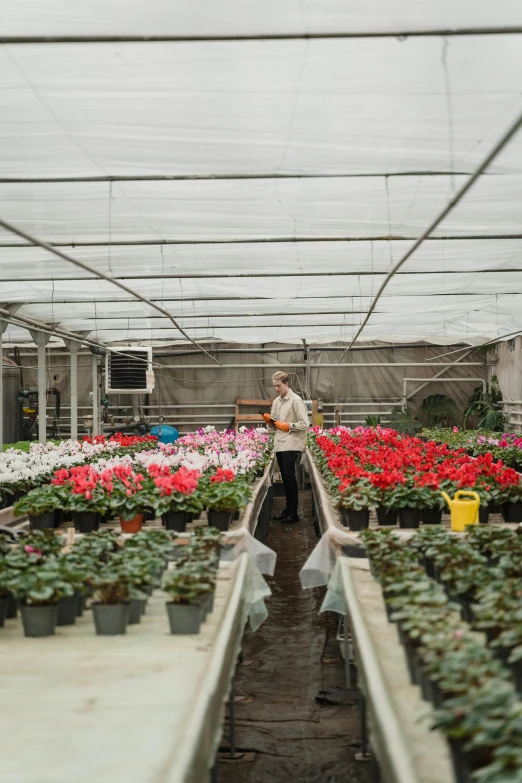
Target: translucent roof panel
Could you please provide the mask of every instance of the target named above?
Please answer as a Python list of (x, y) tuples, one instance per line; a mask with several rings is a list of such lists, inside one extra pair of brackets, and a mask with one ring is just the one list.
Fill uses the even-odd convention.
[(374, 0), (370, 3), (362, 3), (358, 0), (308, 0), (304, 3), (297, 0), (222, 0), (219, 4), (202, 0), (150, 0), (145, 4), (140, 0), (84, 0), (80, 3), (72, 3), (65, 0), (46, 0), (44, 8), (40, 0), (0, 0), (0, 13), (3, 34), (8, 35), (130, 35), (219, 36), (334, 32), (343, 29), (352, 32), (386, 32), (515, 25), (520, 24), (520, 8), (518, 0), (500, 0), (494, 4), (486, 0), (438, 0), (434, 2), (419, 0), (413, 3), (408, 0)]
[[(520, 24), (519, 0), (440, 2), (325, 0), (226, 1), (217, 5), (206, 0), (86, 0), (80, 4), (57, 0), (0, 0), (0, 217), (148, 298), (149, 304), (5, 230), (0, 232), (0, 304), (22, 304), (17, 313), (114, 342), (171, 343), (186, 339), (159, 307), (168, 311), (192, 339), (248, 343), (352, 340), (387, 274), (448, 203), (521, 111), (522, 34), (498, 30)], [(364, 340), (482, 342), (520, 329), (522, 288), (522, 134), (517, 135), (458, 205), (388, 284), (360, 338)], [(12, 324), (4, 335), (7, 341), (31, 340), (20, 324)], [(164, 40), (116, 40), (154, 36)]]

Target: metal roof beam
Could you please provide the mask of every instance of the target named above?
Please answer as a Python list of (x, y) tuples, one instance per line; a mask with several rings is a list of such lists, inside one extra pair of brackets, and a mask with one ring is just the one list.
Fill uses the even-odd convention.
[[(114, 279), (123, 280), (170, 280), (215, 279), (236, 279), (249, 278), (258, 279), (270, 278), (347, 277), (370, 277), (385, 276), (387, 271), (325, 271), (301, 272), (275, 272), (196, 273), (146, 274), (117, 275)], [(470, 274), (477, 275), (489, 273), (499, 274), (510, 273), (517, 273), (522, 274), (522, 268), (494, 269), (475, 270), (467, 269), (452, 269), (444, 272), (444, 276), (460, 274)], [(22, 278), (28, 282), (47, 282), (51, 279), (62, 281), (82, 282), (92, 280), (92, 277), (64, 276), (52, 277), (48, 275), (44, 277), (38, 277)], [(440, 277), (440, 271), (430, 270), (419, 270), (415, 271), (399, 271), (396, 276), (404, 275), (413, 276), (424, 276), (435, 275)], [(20, 282), (21, 278), (6, 278), (0, 277), (0, 283)]]
[[(49, 242), (38, 245), (52, 252), (56, 248), (103, 247), (152, 246), (173, 245), (226, 245), (251, 244), (304, 243), (347, 242), (375, 242), (416, 241), (417, 237), (400, 235), (338, 236), (322, 236), (312, 237), (294, 236), (271, 237), (214, 239), (193, 240), (181, 239), (162, 239), (118, 240), (59, 242)], [(512, 233), (508, 234), (471, 234), (455, 236), (451, 235), (440, 235), (427, 237), (425, 241), (503, 240), (522, 239), (522, 233)], [(0, 248), (27, 248), (27, 242), (21, 243), (0, 243)], [(78, 266), (81, 262), (74, 261)]]
[(363, 30), (359, 31), (291, 32), (283, 33), (258, 33), (227, 35), (170, 35), (166, 34), (146, 35), (141, 34), (115, 35), (4, 35), (0, 36), (0, 44), (40, 44), (143, 43), (151, 44), (158, 43), (195, 43), (267, 41), (309, 40), (364, 39), (398, 38), (402, 40), (412, 37), (448, 37), (502, 35), (515, 35), (522, 34), (522, 27), (518, 25), (508, 26), (495, 26), (475, 27), (471, 25), (466, 27), (422, 29), (406, 30), (402, 28), (388, 31)]

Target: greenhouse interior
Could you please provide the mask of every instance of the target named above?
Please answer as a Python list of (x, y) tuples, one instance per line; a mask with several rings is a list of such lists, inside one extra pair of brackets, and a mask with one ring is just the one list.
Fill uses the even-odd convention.
[(372, 1), (338, 0), (148, 0), (0, 0), (0, 693), (1, 783), (522, 783), (522, 10), (519, 0)]

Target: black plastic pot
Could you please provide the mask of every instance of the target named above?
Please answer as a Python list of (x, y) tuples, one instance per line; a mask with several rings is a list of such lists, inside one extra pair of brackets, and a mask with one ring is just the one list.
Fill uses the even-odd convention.
[(519, 693), (522, 694), (522, 661), (519, 660), (509, 665), (513, 674), (514, 682), (515, 680), (515, 685)]
[(233, 518), (233, 511), (222, 511), (208, 510), (208, 523), (209, 527), (214, 527), (221, 531), (227, 531)]
[(139, 624), (141, 620), (141, 617), (144, 612), (145, 599), (131, 599), (129, 605), (128, 624)]
[(466, 622), (470, 624), (475, 620), (472, 609), (472, 602), (468, 597), (464, 596), (459, 596), (457, 599), (461, 607), (461, 613), (462, 619)]
[(503, 516), (505, 521), (509, 523), (517, 523), (522, 522), (522, 503), (508, 503), (503, 506), (502, 509)]
[(416, 649), (405, 634), (401, 631), (400, 633), (405, 653), (411, 683), (415, 685), (419, 685), (419, 672), (417, 662), (417, 656)]
[(435, 508), (427, 508), (422, 510), (422, 520), (423, 524), (441, 524), (442, 520), (442, 510)]
[(127, 629), (129, 613), (129, 602), (125, 603), (112, 605), (108, 604), (94, 603), (92, 606), (94, 622), (97, 635), (118, 635), (125, 634)]
[(171, 634), (187, 635), (199, 633), (201, 624), (204, 618), (204, 612), (201, 604), (183, 604), (168, 602), (166, 605), (169, 621)]
[(100, 523), (100, 515), (94, 512), (73, 512), (73, 520), (75, 529), (80, 533), (90, 533), (98, 530)]
[(427, 575), (432, 578), (435, 578), (435, 571), (434, 560), (425, 556), (424, 555), (423, 561), (424, 559), (424, 566), (426, 570)]
[(64, 523), (68, 522), (72, 522), (73, 518), (72, 512), (67, 510), (61, 509), (56, 509), (54, 512), (54, 527), (58, 528)]
[(76, 617), (82, 617), (84, 612), (85, 604), (85, 597), (83, 593), (75, 593), (76, 607)]
[(407, 528), (409, 529), (418, 528), (420, 523), (420, 516), (421, 514), (420, 509), (414, 508), (403, 508), (399, 510), (399, 526), (402, 528)]
[(387, 509), (383, 507), (377, 507), (377, 516), (379, 525), (384, 526), (392, 526), (397, 524), (398, 513), (396, 509)]
[(73, 625), (76, 621), (78, 605), (76, 595), (64, 597), (58, 601), (58, 607), (57, 626), (64, 626)]
[(212, 613), (214, 607), (214, 603), (215, 591), (213, 591), (206, 595), (202, 603), (203, 613), (204, 617)]
[(5, 622), (7, 611), (8, 603), (8, 599), (6, 598), (0, 598), (0, 627), (3, 627)]
[(470, 751), (463, 750), (467, 742), (448, 737), (448, 741), (450, 746), (455, 774), (456, 783), (474, 783), (475, 779), (473, 774), (477, 769), (490, 763), (492, 759), (492, 749), (474, 749)]
[(341, 517), (343, 524), (353, 531), (358, 531), (369, 528), (369, 509), (363, 509), (359, 511), (356, 511), (352, 509), (347, 509), (341, 508)]
[(54, 511), (52, 511), (47, 513), (39, 515), (34, 516), (32, 515), (28, 515), (31, 528), (31, 530), (41, 530), (50, 529), (54, 528)]
[(490, 511), (489, 506), (486, 506), (480, 505), (479, 510), (479, 523), (482, 524), (488, 524), (489, 520)]
[(6, 619), (16, 619), (18, 610), (18, 600), (12, 595), (7, 596), (7, 602)]
[(185, 532), (189, 515), (186, 512), (179, 511), (175, 512), (168, 512), (162, 516), (162, 520), (167, 530), (171, 530), (179, 532)]
[(44, 637), (54, 635), (57, 623), (58, 611), (58, 604), (40, 606), (24, 605), (20, 606), (24, 632), (25, 637)]

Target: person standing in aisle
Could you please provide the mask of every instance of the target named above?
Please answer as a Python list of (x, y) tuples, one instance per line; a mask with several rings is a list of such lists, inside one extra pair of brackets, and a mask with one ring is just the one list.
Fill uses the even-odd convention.
[(289, 386), (289, 375), (281, 370), (272, 375), (273, 388), (278, 395), (272, 404), (271, 413), (263, 415), (265, 422), (276, 429), (274, 448), (282, 478), (286, 500), (286, 508), (276, 519), (286, 523), (299, 521), (298, 510), (298, 491), (295, 467), (297, 459), (306, 450), (307, 436), (307, 430), (309, 426), (308, 412), (303, 401)]

